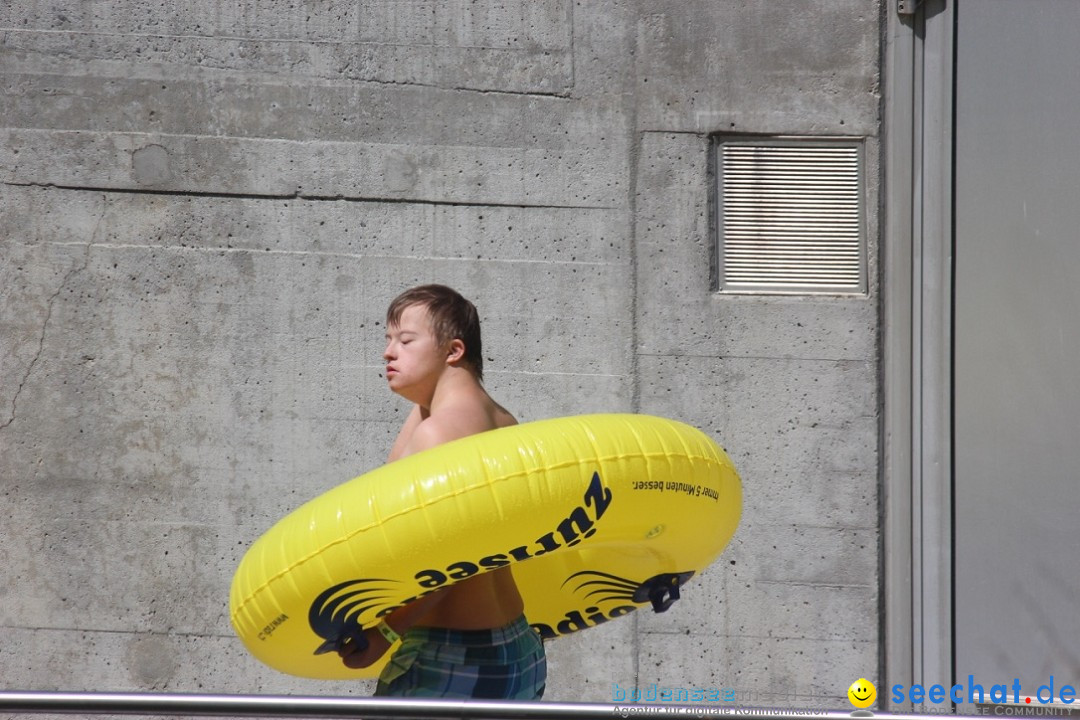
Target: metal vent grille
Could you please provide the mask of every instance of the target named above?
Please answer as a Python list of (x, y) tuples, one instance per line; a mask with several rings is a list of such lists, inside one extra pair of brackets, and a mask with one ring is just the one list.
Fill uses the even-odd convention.
[(866, 246), (863, 213), (863, 179), (861, 142), (847, 140), (829, 141), (819, 139), (746, 141), (720, 141), (717, 151), (718, 201), (718, 290), (726, 292), (866, 293)]

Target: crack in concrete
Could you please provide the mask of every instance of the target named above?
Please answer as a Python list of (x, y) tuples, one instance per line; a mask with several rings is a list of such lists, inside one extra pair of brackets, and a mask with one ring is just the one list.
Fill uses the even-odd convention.
[(45, 342), (55, 303), (73, 276), (83, 271), (88, 267), (90, 251), (93, 246), (99, 230), (104, 219), (106, 211), (103, 207), (102, 212), (95, 225), (90, 241), (86, 243), (83, 259), (81, 264), (67, 271), (55, 290), (48, 299), (45, 317), (38, 338), (38, 345), (34, 355), (29, 362), (21, 379), (12, 397), (9, 417), (4, 421), (0, 423), (0, 431), (5, 430), (16, 421), (18, 402), (20, 397), (36, 366), (40, 360), (44, 351)]
[(4, 430), (12, 424), (16, 418), (18, 400), (25, 386), (42, 355), (48, 326), (52, 315), (54, 302), (63, 290), (66, 284), (73, 274), (86, 266), (80, 268), (73, 268), (66, 273), (57, 289), (49, 298), (46, 315), (39, 335), (37, 350), (27, 366), (22, 379), (19, 383), (11, 400), (11, 409), (8, 419), (0, 424), (0, 430)]
[(165, 189), (161, 190), (149, 189), (94, 187), (86, 186), (74, 186), (51, 183), (3, 181), (3, 185), (34, 188), (136, 195), (165, 195), (181, 197), (191, 197), (260, 200), (298, 200), (320, 202), (378, 203), (460, 207), (571, 210), (618, 210), (623, 208), (613, 205), (562, 205), (545, 203), (533, 204), (430, 200), (413, 198), (398, 198), (309, 194), (300, 192), (284, 193), (234, 193)]

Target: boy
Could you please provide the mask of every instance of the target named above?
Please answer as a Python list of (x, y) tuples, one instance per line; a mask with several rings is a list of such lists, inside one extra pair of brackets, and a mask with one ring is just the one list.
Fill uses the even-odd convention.
[[(473, 576), (396, 610), (364, 633), (368, 644), (349, 642), (339, 652), (346, 667), (364, 668), (379, 659), (399, 636), (404, 641), (380, 676), (375, 696), (511, 699), (540, 699), (546, 682), (546, 661), (542, 643), (523, 616), (524, 605), (508, 567)], [(425, 285), (406, 291), (393, 300), (387, 312), (386, 378), (391, 390), (414, 404), (389, 453), (389, 462), (465, 436), (515, 424), (515, 418), (491, 398), (483, 388), (480, 325), (475, 306), (455, 291), (442, 285)]]

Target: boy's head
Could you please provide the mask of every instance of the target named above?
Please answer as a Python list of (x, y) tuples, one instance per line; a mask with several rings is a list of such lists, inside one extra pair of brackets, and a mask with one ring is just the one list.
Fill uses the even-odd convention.
[(482, 379), (483, 365), (480, 323), (477, 310), (471, 302), (449, 287), (436, 284), (430, 284), (412, 288), (402, 293), (393, 300), (388, 308), (386, 320), (388, 329), (399, 324), (402, 313), (406, 308), (417, 305), (425, 307), (428, 312), (435, 337), (439, 343), (446, 343), (459, 338), (465, 346), (463, 362), (469, 367), (478, 379)]

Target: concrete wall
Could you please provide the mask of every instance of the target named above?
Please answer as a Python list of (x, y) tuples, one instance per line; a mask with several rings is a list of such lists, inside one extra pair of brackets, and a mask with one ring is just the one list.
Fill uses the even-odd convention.
[[(228, 627), (227, 597), (232, 571), (250, 541), (301, 501), (381, 463), (405, 409), (379, 378), (385, 303), (401, 289), (421, 281), (444, 281), (474, 299), (484, 316), (488, 389), (524, 420), (593, 411), (640, 411), (682, 419), (704, 428), (729, 450), (746, 484), (743, 523), (728, 551), (666, 615), (637, 615), (550, 645), (550, 699), (611, 701), (613, 686), (732, 687), (756, 705), (846, 705), (846, 687), (860, 676), (875, 679), (879, 661), (877, 260), (879, 8), (866, 0), (770, 2), (516, 0), (512, 2), (186, 2), (14, 0), (0, 7), (0, 479), (3, 507), (0, 541), (0, 677), (5, 688), (366, 695), (371, 684), (303, 682), (262, 667), (247, 655)], [(709, 147), (716, 132), (839, 135), (866, 138), (871, 285), (869, 297), (720, 296), (710, 287)]]

